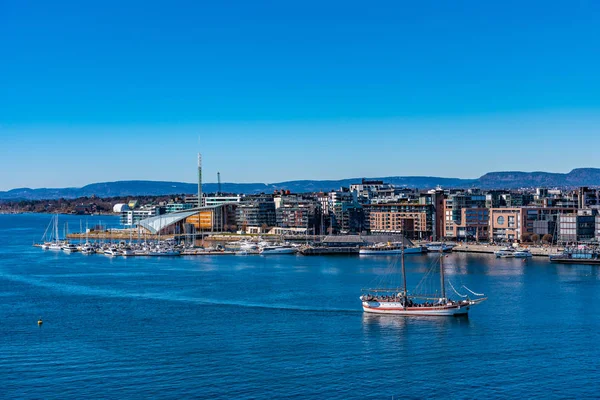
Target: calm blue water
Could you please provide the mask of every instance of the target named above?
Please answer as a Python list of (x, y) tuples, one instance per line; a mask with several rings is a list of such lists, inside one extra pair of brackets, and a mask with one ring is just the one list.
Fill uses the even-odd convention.
[[(363, 315), (358, 298), (361, 288), (375, 282), (391, 263), (387, 258), (274, 256), (270, 257), (237, 256), (130, 259), (48, 253), (30, 246), (33, 240), (39, 240), (51, 217), (47, 215), (0, 216), (0, 395), (4, 398), (184, 398), (340, 398), (465, 398), (548, 397), (598, 398), (600, 357), (600, 271), (598, 267), (553, 265), (543, 260), (519, 261), (472, 255), (450, 255), (446, 260), (448, 278), (456, 285), (464, 285), (488, 295), (490, 300), (472, 309), (469, 319), (426, 319)], [(409, 278), (414, 287), (431, 263), (433, 255), (407, 257)], [(78, 217), (60, 217), (72, 227), (79, 226)], [(39, 316), (45, 320), (42, 328), (36, 325)]]

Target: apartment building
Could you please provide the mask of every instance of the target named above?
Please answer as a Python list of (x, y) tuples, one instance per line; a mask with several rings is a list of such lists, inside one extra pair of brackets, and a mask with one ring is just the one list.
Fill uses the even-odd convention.
[(429, 239), (433, 233), (433, 225), (435, 217), (435, 207), (431, 204), (407, 203), (399, 203), (395, 204), (372, 204), (364, 206), (365, 212), (365, 223), (371, 233), (379, 234), (384, 233), (404, 233), (408, 238), (425, 239)]
[(576, 208), (553, 207), (515, 207), (511, 208), (507, 207), (505, 208), (492, 208), (489, 210), (490, 230), (490, 239), (497, 240), (520, 241), (525, 233), (534, 234), (535, 224), (540, 229), (544, 227), (535, 221), (557, 221), (560, 214), (576, 214)]

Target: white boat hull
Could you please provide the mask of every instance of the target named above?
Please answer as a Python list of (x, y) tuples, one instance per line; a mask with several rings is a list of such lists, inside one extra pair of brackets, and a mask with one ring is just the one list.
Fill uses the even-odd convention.
[(430, 245), (432, 244), (428, 245), (427, 246), (427, 250), (430, 252), (440, 252), (440, 251), (444, 252), (448, 252), (452, 250), (455, 246), (454, 245), (438, 244)]
[(404, 308), (400, 303), (392, 303), (363, 302), (363, 309), (365, 312), (381, 314), (403, 315), (408, 316), (450, 316), (467, 315), (471, 305), (458, 306), (460, 305), (446, 306), (418, 307), (408, 307)]
[(463, 301), (451, 304), (415, 307), (403, 307), (402, 303), (398, 302), (389, 302), (363, 301), (362, 304), (364, 312), (380, 314), (400, 315), (409, 316), (456, 316), (467, 315), (471, 307), (486, 300), (487, 298), (474, 299), (476, 300)]
[(514, 254), (510, 253), (499, 253), (494, 255), (498, 258), (513, 258), (515, 257)]
[(509, 252), (505, 251), (496, 251), (494, 253), (497, 258), (528, 258), (533, 256), (530, 252), (518, 251)]
[[(360, 255), (387, 255), (402, 254), (402, 249), (370, 249), (364, 248), (366, 249), (360, 249), (359, 252)], [(418, 247), (413, 248), (408, 248), (404, 249), (404, 254), (415, 254), (422, 253), (422, 248)]]
[(294, 248), (287, 248), (285, 249), (284, 249), (264, 250), (259, 253), (262, 255), (278, 255), (291, 254), (295, 254), (297, 250)]

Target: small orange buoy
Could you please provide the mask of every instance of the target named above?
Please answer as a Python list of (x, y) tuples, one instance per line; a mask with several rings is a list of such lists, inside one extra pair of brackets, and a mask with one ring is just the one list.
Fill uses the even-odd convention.
[(40, 318), (38, 321), (38, 326), (41, 326), (43, 323), (42, 319)]

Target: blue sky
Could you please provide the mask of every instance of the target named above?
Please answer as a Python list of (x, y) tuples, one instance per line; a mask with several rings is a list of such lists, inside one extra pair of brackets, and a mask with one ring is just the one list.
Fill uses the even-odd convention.
[(600, 3), (593, 1), (497, 2), (465, 1), (442, 2), (204, 1), (105, 1), (101, 2), (0, 0), (0, 188), (81, 186), (92, 182), (131, 179), (195, 181), (196, 152), (204, 153), (206, 181), (215, 181), (217, 170), (227, 182), (273, 182), (296, 179), (325, 179), (395, 175), (428, 175), (472, 178), (494, 170), (541, 170), (565, 172), (577, 167), (600, 167), (597, 154), (600, 143)]

